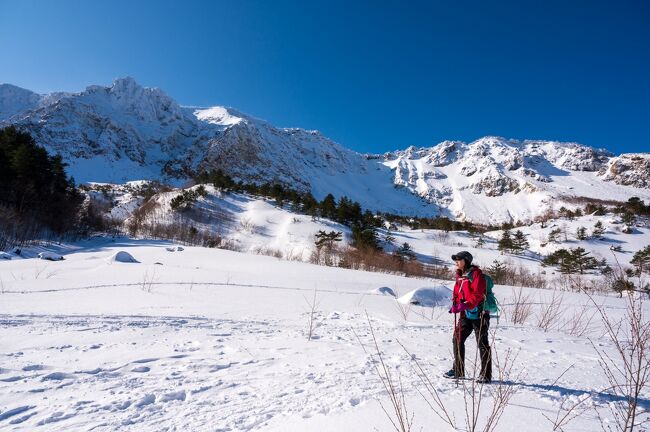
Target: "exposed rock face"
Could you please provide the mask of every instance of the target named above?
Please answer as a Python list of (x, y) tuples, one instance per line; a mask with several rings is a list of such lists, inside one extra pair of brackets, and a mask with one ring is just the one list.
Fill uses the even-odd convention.
[(650, 188), (650, 154), (623, 154), (619, 156), (611, 158), (606, 167), (602, 167), (599, 173), (603, 179), (611, 181), (621, 185), (632, 186), (639, 188)]

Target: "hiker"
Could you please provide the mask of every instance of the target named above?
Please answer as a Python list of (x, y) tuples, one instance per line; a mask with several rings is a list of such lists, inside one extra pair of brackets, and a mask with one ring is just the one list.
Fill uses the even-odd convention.
[[(491, 354), (488, 337), (490, 314), (484, 307), (486, 295), (486, 281), (480, 268), (472, 264), (473, 257), (468, 251), (462, 251), (451, 256), (456, 265), (456, 281), (454, 286), (450, 313), (454, 314), (454, 328), (453, 341), (454, 363), (453, 368), (443, 375), (447, 378), (454, 379), (464, 378), (465, 341), (473, 331), (476, 338), (481, 360), (481, 372), (476, 382), (483, 383), (490, 383), (492, 378), (491, 371)], [(457, 320), (455, 314), (460, 314)]]

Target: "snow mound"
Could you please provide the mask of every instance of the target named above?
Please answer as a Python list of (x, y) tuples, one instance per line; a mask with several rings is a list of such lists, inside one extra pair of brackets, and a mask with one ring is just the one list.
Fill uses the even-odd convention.
[(118, 251), (109, 258), (109, 262), (135, 263), (139, 263), (132, 255), (127, 252), (123, 251)]
[(403, 304), (413, 304), (427, 307), (444, 306), (449, 304), (451, 300), (451, 291), (448, 287), (441, 285), (433, 287), (422, 287), (409, 292), (396, 300)]
[(392, 288), (383, 286), (385, 287), (381, 287), (374, 289), (370, 290), (370, 293), (382, 295), (388, 295), (393, 297), (397, 297), (396, 293), (395, 292)]
[(166, 250), (170, 252), (181, 251), (182, 251), (185, 249), (181, 246), (173, 246), (169, 247), (166, 247)]
[(12, 255), (6, 252), (2, 251), (0, 253), (0, 259), (3, 259), (8, 260), (12, 259)]
[(64, 257), (58, 254), (51, 252), (42, 252), (38, 254), (38, 258), (41, 259), (45, 260), (56, 261), (62, 260), (65, 258)]

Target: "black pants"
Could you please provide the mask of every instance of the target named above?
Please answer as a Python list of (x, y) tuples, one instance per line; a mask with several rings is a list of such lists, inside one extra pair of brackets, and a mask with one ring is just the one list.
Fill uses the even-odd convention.
[(464, 343), (471, 333), (474, 332), (476, 338), (481, 360), (481, 371), (480, 376), (489, 380), (492, 380), (491, 354), (488, 337), (489, 322), (490, 318), (489, 313), (483, 312), (480, 319), (473, 320), (466, 317), (462, 312), (458, 321), (457, 326), (454, 330), (453, 342), (454, 360), (454, 372), (457, 377), (464, 377), (465, 350)]

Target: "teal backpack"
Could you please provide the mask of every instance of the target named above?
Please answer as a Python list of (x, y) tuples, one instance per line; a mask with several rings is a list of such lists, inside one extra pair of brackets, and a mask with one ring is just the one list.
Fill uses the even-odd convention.
[[(494, 283), (492, 279), (488, 274), (482, 273), (483, 276), (486, 282), (486, 295), (485, 299), (483, 303), (483, 310), (489, 312), (491, 316), (499, 316), (500, 309), (498, 305), (498, 302), (494, 294), (493, 289)], [(474, 319), (478, 319), (478, 306), (476, 312), (475, 311), (476, 316), (475, 318), (471, 318), (470, 314), (465, 313), (470, 319)], [(469, 276), (470, 284), (472, 281), (471, 272)]]

